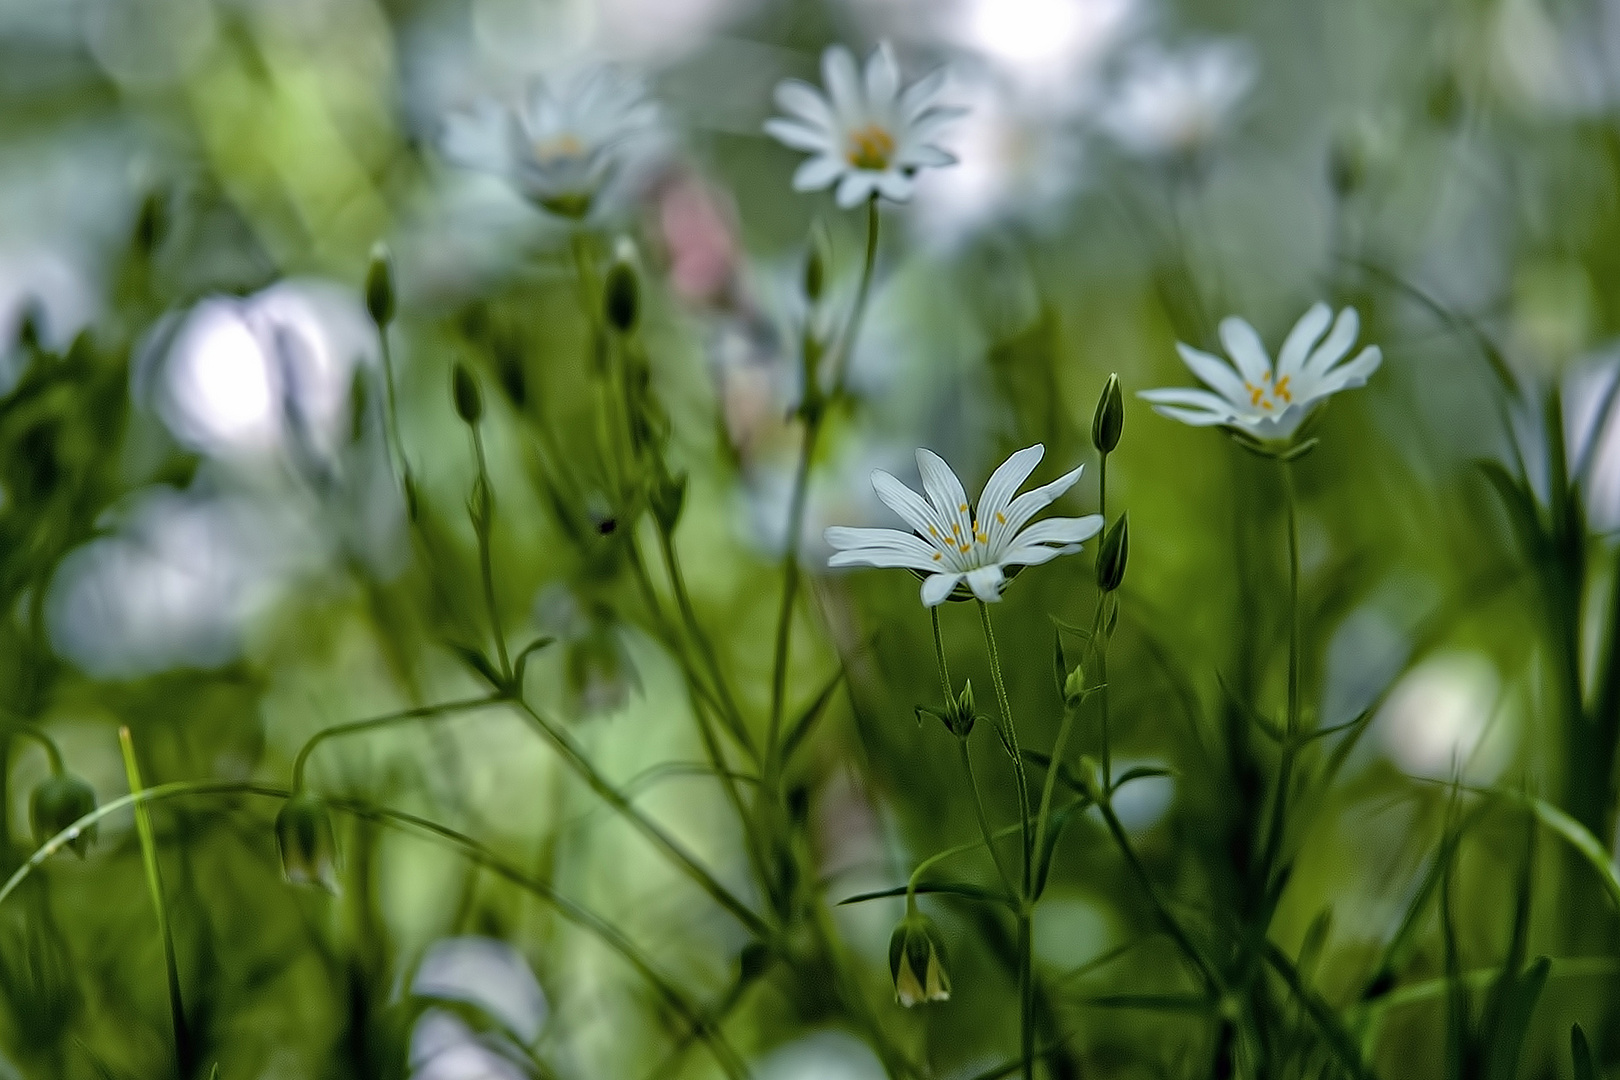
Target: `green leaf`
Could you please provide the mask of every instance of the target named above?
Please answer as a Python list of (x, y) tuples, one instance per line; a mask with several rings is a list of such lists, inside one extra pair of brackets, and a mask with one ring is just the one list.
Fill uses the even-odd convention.
[[(791, 759), (795, 751), (809, 735), (817, 722), (824, 713), (839, 685), (844, 681), (845, 673), (841, 665), (805, 710), (792, 724), (782, 744), (781, 759), (784, 764)], [(932, 715), (939, 715), (932, 710), (927, 710)]]
[(1598, 1069), (1584, 1032), (1577, 1022), (1571, 1029), (1571, 1045), (1574, 1064), (1574, 1080), (1599, 1080)]
[(1544, 956), (1537, 959), (1522, 976), (1513, 980), (1490, 1030), (1490, 1080), (1513, 1080), (1518, 1074), (1519, 1063), (1536, 1004), (1545, 985), (1550, 968), (1550, 958)]
[[(917, 894), (942, 894), (955, 895), (978, 901), (1007, 906), (1011, 904), (1009, 898), (998, 892), (967, 884), (943, 882), (919, 884), (913, 891)], [(907, 886), (898, 886), (890, 889), (858, 894), (838, 901), (837, 906), (844, 906), (880, 899), (905, 896), (908, 891)]]

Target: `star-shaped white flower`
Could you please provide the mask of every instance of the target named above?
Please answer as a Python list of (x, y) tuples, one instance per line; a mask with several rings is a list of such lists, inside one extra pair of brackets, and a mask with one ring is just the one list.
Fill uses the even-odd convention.
[(801, 80), (785, 80), (776, 87), (775, 100), (790, 118), (773, 118), (765, 124), (765, 131), (787, 146), (813, 154), (795, 173), (792, 186), (799, 191), (821, 190), (836, 184), (836, 202), (847, 209), (877, 194), (899, 203), (912, 197), (917, 169), (954, 164), (955, 157), (932, 142), (946, 123), (966, 111), (935, 104), (945, 79), (942, 69), (901, 90), (899, 68), (886, 42), (870, 55), (862, 74), (851, 52), (841, 45), (831, 46), (824, 52), (822, 65), (826, 94)]
[(597, 67), (557, 86), (537, 77), (516, 110), (486, 98), (468, 112), (451, 116), (441, 140), (446, 155), (458, 164), (505, 177), (523, 195), (550, 212), (569, 218), (584, 218), (624, 162), (627, 143), (653, 126), (657, 108), (647, 100), (641, 83), (608, 67)]
[(825, 530), (826, 541), (836, 550), (828, 565), (905, 568), (923, 577), (921, 600), (929, 608), (953, 597), (964, 599), (970, 594), (985, 602), (998, 601), (1008, 578), (1022, 566), (1042, 564), (1058, 556), (1078, 552), (1083, 541), (1099, 533), (1104, 523), (1100, 514), (1076, 518), (1050, 518), (1025, 527), (1032, 517), (1074, 486), (1083, 466), (1044, 486), (1013, 497), (1044, 456), (1044, 445), (1036, 444), (1013, 453), (990, 477), (972, 515), (962, 484), (948, 465), (930, 450), (918, 449), (917, 460), (927, 498), (920, 496), (884, 470), (873, 471), (872, 482), (879, 497), (915, 531), (908, 533), (893, 529), (834, 527)]
[(1358, 339), (1359, 319), (1354, 308), (1343, 308), (1335, 321), (1327, 304), (1316, 303), (1298, 320), (1282, 346), (1275, 369), (1256, 330), (1244, 319), (1230, 316), (1222, 321), (1218, 330), (1232, 364), (1178, 342), (1177, 348), (1188, 368), (1211, 389), (1167, 388), (1140, 392), (1161, 415), (1195, 426), (1226, 426), (1263, 443), (1287, 442), (1318, 404), (1341, 390), (1362, 386), (1381, 364), (1381, 349), (1369, 345), (1348, 362), (1340, 363)]

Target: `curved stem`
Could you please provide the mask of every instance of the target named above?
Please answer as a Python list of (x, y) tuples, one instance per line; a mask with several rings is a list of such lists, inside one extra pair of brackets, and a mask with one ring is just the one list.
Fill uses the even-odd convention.
[[(907, 888), (908, 899), (917, 889), (923, 872), (937, 863), (956, 855), (986, 847), (995, 859), (995, 841), (1013, 834), (1019, 829), (1017, 823), (992, 832), (981, 812), (980, 818), (981, 839), (952, 846), (942, 850), (919, 862), (908, 879)], [(1017, 898), (1010, 883), (1004, 873), (1003, 880), (1010, 898)], [(971, 764), (968, 765), (971, 784), (972, 780)], [(997, 868), (1000, 872), (1000, 863), (998, 858)], [(975, 784), (974, 789), (977, 799), (977, 788)]]
[(292, 770), (292, 791), (303, 791), (308, 758), (318, 746), (327, 740), (409, 721), (438, 718), (499, 703), (504, 699), (499, 694), (480, 697), (411, 708), (370, 718), (345, 723), (326, 728), (314, 734), (302, 746), (295, 757)]
[(770, 937), (770, 929), (761, 918), (722, 884), (678, 842), (659, 825), (647, 817), (609, 781), (599, 773), (567, 731), (537, 710), (520, 696), (511, 701), (555, 747), (566, 764), (606, 803), (668, 856), (674, 864), (757, 937), (762, 939)]
[(20, 735), (31, 739), (43, 748), (48, 759), (52, 777), (61, 776), (64, 771), (64, 761), (58, 745), (43, 730), (32, 724), (24, 724), (14, 729), (13, 734)]

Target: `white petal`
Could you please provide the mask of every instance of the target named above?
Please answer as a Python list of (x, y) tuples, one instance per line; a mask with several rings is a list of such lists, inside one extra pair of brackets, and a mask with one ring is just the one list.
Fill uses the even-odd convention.
[(945, 601), (961, 579), (962, 575), (958, 573), (939, 573), (926, 577), (921, 586), (921, 601), (925, 607), (934, 607)]
[(1222, 320), (1218, 327), (1220, 337), (1229, 357), (1247, 382), (1258, 387), (1268, 381), (1271, 373), (1271, 364), (1260, 337), (1251, 324), (1242, 318), (1231, 316)]
[(828, 134), (802, 122), (773, 117), (764, 124), (765, 132), (785, 145), (798, 150), (815, 153), (827, 153), (836, 149)]
[(990, 535), (992, 551), (996, 548), (1004, 528), (1005, 512), (1018, 488), (1027, 480), (1044, 456), (1044, 445), (1038, 443), (1015, 452), (995, 470), (986, 483), (978, 503), (976, 517), (980, 527)]
[(902, 172), (891, 170), (876, 175), (875, 187), (882, 196), (896, 202), (906, 202), (911, 198), (915, 185), (913, 180)]
[(977, 598), (985, 602), (996, 602), (1000, 600), (1002, 585), (1004, 581), (1004, 575), (1000, 565), (991, 564), (973, 570), (967, 573), (966, 582)]
[(839, 183), (835, 195), (835, 200), (838, 206), (844, 209), (850, 209), (865, 201), (874, 194), (876, 187), (876, 177), (880, 174), (864, 171), (851, 171), (845, 175)]
[(1041, 565), (1063, 555), (1079, 553), (1082, 549), (1080, 545), (1052, 546), (1038, 544), (1016, 544), (1000, 557), (999, 561), (1002, 566), (1030, 566)]
[(883, 41), (868, 59), (865, 68), (865, 91), (868, 108), (875, 112), (887, 113), (894, 103), (899, 90), (899, 69), (889, 42)]
[(949, 530), (948, 522), (941, 519), (922, 497), (890, 474), (882, 470), (875, 470), (872, 475), (872, 483), (875, 491), (881, 500), (898, 515), (919, 535), (942, 539), (939, 529)]
[(1382, 359), (1381, 349), (1377, 346), (1368, 346), (1353, 360), (1329, 371), (1311, 388), (1312, 398), (1320, 398), (1344, 389), (1362, 386), (1379, 367)]
[(937, 68), (902, 91), (898, 101), (898, 114), (902, 122), (908, 124), (932, 107), (935, 99), (944, 86), (947, 75), (946, 68)]
[(1050, 518), (1034, 523), (1013, 538), (1014, 546), (1057, 544), (1062, 545), (1079, 544), (1100, 532), (1105, 524), (1102, 516), (1094, 514), (1076, 518)]
[(847, 121), (864, 113), (856, 62), (850, 50), (843, 45), (835, 44), (825, 49), (822, 62), (824, 84), (829, 96), (834, 111), (841, 121)]
[(1346, 307), (1339, 315), (1328, 337), (1312, 352), (1303, 369), (1306, 375), (1313, 378), (1318, 377), (1347, 353), (1354, 343), (1359, 332), (1359, 315), (1353, 307)]
[(1208, 412), (1168, 405), (1154, 405), (1154, 411), (1165, 417), (1193, 426), (1212, 426), (1241, 421), (1239, 417), (1229, 411), (1221, 413)]
[(1229, 401), (1210, 391), (1194, 388), (1171, 387), (1138, 392), (1138, 397), (1151, 403), (1198, 407), (1222, 414), (1231, 414), (1233, 410)]
[(495, 173), (505, 173), (510, 169), (512, 160), (512, 129), (514, 121), (505, 108), (491, 100), (478, 101), (468, 112), (455, 113), (446, 118), (440, 138), (440, 146), (447, 159), (460, 167)]
[(972, 526), (966, 494), (960, 481), (954, 472), (939, 456), (921, 447), (915, 454), (926, 493), (943, 527), (962, 543), (971, 539)]
[(793, 189), (800, 192), (820, 190), (829, 186), (845, 172), (847, 167), (839, 158), (822, 154), (805, 160), (795, 171), (792, 182)]
[(829, 545), (837, 549), (828, 562), (829, 567), (838, 567), (862, 565), (880, 568), (904, 568), (933, 571), (943, 559), (941, 553), (918, 537), (895, 530), (832, 527), (826, 530), (825, 537)]
[(1332, 320), (1332, 310), (1326, 303), (1317, 302), (1296, 322), (1279, 352), (1276, 376), (1278, 380), (1296, 375), (1300, 370), (1310, 350), (1326, 331)]
[(1008, 535), (1014, 534), (1037, 513), (1063, 494), (1077, 482), (1083, 470), (1083, 465), (1050, 483), (1019, 496), (1011, 503), (1006, 513), (1007, 521), (1004, 527)]
[(1234, 403), (1248, 401), (1248, 393), (1243, 384), (1242, 378), (1226, 363), (1214, 356), (1178, 342), (1177, 349), (1184, 362), (1194, 375), (1212, 389)]
[(956, 164), (958, 159), (952, 154), (932, 144), (925, 144), (899, 151), (896, 156), (896, 165), (914, 167), (944, 167)]
[(831, 107), (824, 96), (810, 84), (796, 79), (789, 79), (779, 83), (775, 90), (774, 97), (778, 106), (786, 112), (812, 125), (831, 131), (836, 127)]

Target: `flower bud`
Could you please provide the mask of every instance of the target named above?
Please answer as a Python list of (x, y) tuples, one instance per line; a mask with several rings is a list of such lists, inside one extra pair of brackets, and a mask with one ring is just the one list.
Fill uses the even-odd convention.
[(1123, 421), (1123, 409), (1121, 388), (1117, 374), (1110, 374), (1097, 403), (1092, 424), (1092, 441), (1097, 450), (1104, 454), (1112, 452), (1117, 446), (1121, 437)]
[(306, 791), (291, 796), (276, 817), (275, 830), (284, 876), (290, 884), (319, 886), (335, 894), (337, 890), (336, 869), (336, 844), (334, 830), (325, 804), (317, 797)]
[(968, 680), (955, 702), (949, 703), (943, 719), (948, 730), (959, 738), (968, 738), (976, 720), (976, 707), (970, 679)]
[(635, 328), (639, 312), (639, 282), (635, 269), (627, 259), (617, 259), (608, 272), (604, 287), (604, 314), (609, 324), (620, 333), (628, 333)]
[(1083, 664), (1075, 666), (1066, 676), (1063, 686), (1063, 697), (1066, 704), (1072, 707), (1078, 705), (1082, 700), (1085, 689), (1085, 670)]
[(462, 420), (470, 425), (477, 425), (482, 417), (483, 404), (481, 394), (476, 380), (468, 368), (459, 361), (454, 365), (452, 382), (453, 398), (456, 409)]
[(943, 940), (932, 920), (913, 908), (896, 928), (890, 941), (889, 958), (897, 1002), (908, 1008), (924, 1002), (948, 1000), (951, 991)]
[(392, 320), (395, 313), (396, 303), (393, 268), (391, 256), (386, 246), (380, 240), (372, 248), (365, 283), (365, 300), (367, 309), (374, 323), (379, 327), (386, 327)]
[[(97, 800), (93, 788), (81, 778), (65, 773), (46, 778), (33, 792), (30, 801), (30, 821), (36, 844), (41, 845), (71, 827), (74, 823), (97, 808)], [(97, 826), (92, 824), (68, 841), (69, 848), (82, 858), (96, 838)]]
[(1107, 593), (1118, 589), (1124, 578), (1128, 554), (1128, 514), (1122, 514), (1120, 518), (1104, 532), (1097, 562), (1097, 582), (1099, 587)]
[(653, 513), (662, 531), (667, 534), (673, 531), (682, 512), (687, 485), (687, 478), (684, 473), (679, 476), (662, 475), (654, 484), (649, 499)]

